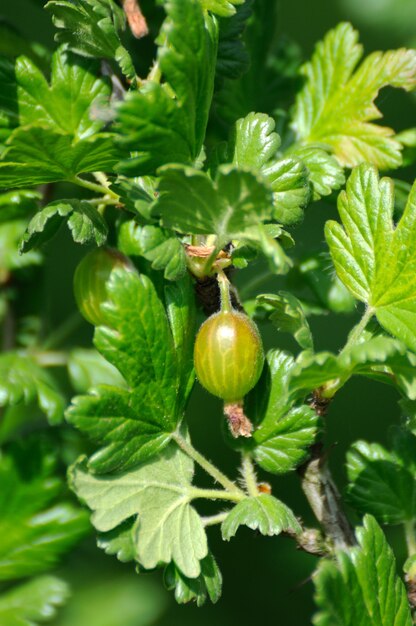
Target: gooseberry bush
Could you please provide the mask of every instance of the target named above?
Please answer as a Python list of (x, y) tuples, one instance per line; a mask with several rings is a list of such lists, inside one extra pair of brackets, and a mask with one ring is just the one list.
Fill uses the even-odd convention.
[[(328, 32), (303, 65), (296, 44), (276, 41), (272, 3), (267, 0), (157, 0), (141, 8), (132, 0), (50, 0), (45, 7), (57, 29), (55, 52), (12, 34), (0, 63), (0, 310), (4, 346), (0, 358), (0, 530), (0, 623), (4, 626), (30, 625), (49, 620), (68, 598), (68, 585), (52, 568), (88, 533), (96, 533), (98, 547), (140, 573), (161, 568), (164, 582), (179, 603), (219, 601), (223, 577), (208, 540), (217, 531), (229, 542), (243, 525), (264, 535), (282, 535), (315, 558), (315, 626), (410, 626), (416, 599), (416, 189), (400, 178), (400, 167), (414, 162), (416, 141), (414, 129), (396, 132), (378, 122), (382, 116), (374, 101), (385, 86), (410, 92), (416, 85), (416, 51), (403, 49), (365, 54), (352, 25), (343, 22)], [(341, 496), (330, 473), (330, 453), (324, 439), (333, 397), (356, 375), (395, 387), (399, 403), (390, 447), (358, 439), (346, 457), (348, 488)], [(27, 293), (39, 265), (48, 261), (48, 241), (66, 227), (83, 257), (74, 275), (74, 294), (80, 313), (95, 328), (92, 346), (67, 345), (80, 314), (54, 329), (36, 298), (29, 307)], [(184, 414), (197, 376), (203, 386), (224, 401), (223, 429), (218, 428), (218, 447), (227, 446), (236, 466), (229, 476), (194, 445)], [(339, 352), (315, 351), (309, 318), (327, 313), (351, 321), (349, 334)], [(317, 523), (309, 525), (273, 492), (267, 478), (295, 471)], [(297, 225), (324, 200), (329, 211), (319, 249), (297, 249)], [(384, 534), (383, 525), (401, 526), (409, 554), (402, 570)], [(275, 327), (273, 346), (264, 355), (258, 322)], [(293, 336), (293, 354), (279, 347), (283, 333)], [(208, 487), (193, 478), (196, 465), (212, 480)], [(262, 278), (277, 286), (273, 294), (259, 291)], [(211, 515), (201, 514), (201, 501), (210, 500)], [(73, 291), (72, 281), (61, 285), (62, 292)]]

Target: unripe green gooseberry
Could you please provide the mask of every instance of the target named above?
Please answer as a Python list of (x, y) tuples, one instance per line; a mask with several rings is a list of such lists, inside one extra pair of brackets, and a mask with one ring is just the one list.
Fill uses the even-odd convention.
[(81, 313), (87, 321), (96, 326), (106, 323), (106, 317), (100, 305), (108, 299), (108, 296), (106, 284), (113, 270), (118, 267), (123, 268), (134, 269), (128, 257), (116, 250), (110, 248), (102, 247), (89, 252), (81, 261), (77, 267), (74, 276), (74, 293), (76, 302)]
[(235, 403), (240, 403), (245, 395), (253, 388), (260, 376), (263, 367), (264, 355), (261, 338), (255, 323), (243, 313), (232, 310), (222, 310), (214, 314), (203, 323), (197, 335), (194, 350), (194, 361), (196, 373), (200, 382), (208, 391), (224, 400), (226, 404)]

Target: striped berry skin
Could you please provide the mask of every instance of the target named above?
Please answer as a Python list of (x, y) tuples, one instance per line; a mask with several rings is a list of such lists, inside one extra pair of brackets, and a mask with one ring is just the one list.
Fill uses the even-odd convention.
[(81, 313), (87, 321), (96, 326), (106, 323), (105, 315), (101, 309), (100, 305), (108, 299), (106, 284), (111, 274), (112, 270), (118, 267), (133, 268), (132, 264), (128, 258), (117, 250), (102, 247), (104, 248), (98, 248), (88, 253), (81, 261), (77, 267), (74, 276), (74, 293), (76, 302)]
[(197, 335), (194, 350), (194, 361), (196, 373), (200, 382), (210, 393), (221, 398), (227, 403), (240, 402), (258, 381), (263, 367), (264, 357), (262, 342), (256, 325), (246, 315), (234, 310), (229, 311), (220, 311), (214, 314), (203, 323)]

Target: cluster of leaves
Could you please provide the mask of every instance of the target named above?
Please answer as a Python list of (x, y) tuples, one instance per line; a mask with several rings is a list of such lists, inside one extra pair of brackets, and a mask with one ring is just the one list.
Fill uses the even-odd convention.
[[(284, 503), (258, 487), (254, 466), (281, 476), (305, 463), (324, 426), (316, 404), (327, 402), (354, 374), (393, 384), (404, 399), (411, 425), (416, 397), (416, 186), (411, 189), (398, 225), (393, 223), (394, 192), (392, 179), (380, 179), (377, 169), (395, 169), (402, 164), (403, 141), (393, 130), (374, 123), (382, 115), (373, 102), (386, 85), (410, 91), (416, 86), (416, 52), (402, 49), (364, 56), (352, 26), (343, 23), (328, 33), (300, 72), (305, 80), (298, 92), (296, 48), (275, 49), (272, 20), (265, 15), (267, 0), (166, 0), (155, 62), (146, 78), (139, 78), (123, 38), (125, 12), (112, 0), (51, 0), (47, 5), (57, 29), (58, 48), (50, 57), (50, 79), (43, 73), (44, 57), (31, 54), (0, 61), (1, 92), (0, 217), (0, 312), (6, 333), (13, 294), (9, 280), (24, 280), (27, 268), (43, 262), (40, 249), (66, 222), (75, 243), (103, 245), (108, 239), (130, 256), (137, 270), (114, 269), (108, 282), (103, 321), (94, 331), (95, 350), (75, 349), (65, 357), (70, 382), (76, 393), (65, 420), (76, 429), (86, 453), (70, 467), (69, 486), (91, 510), (100, 548), (142, 571), (164, 566), (166, 583), (179, 602), (219, 600), (222, 575), (209, 548), (206, 526), (220, 522), (223, 540), (231, 539), (242, 524), (267, 535), (290, 534), (302, 545), (304, 525)], [(69, 501), (51, 451), (38, 443), (20, 443), (26, 428), (48, 430), (38, 413), (44, 413), (52, 426), (62, 422), (65, 400), (54, 379), (41, 366), (54, 356), (37, 337), (33, 344), (12, 346), (0, 358), (0, 403), (5, 415), (0, 430), (3, 534), (12, 538), (0, 548), (0, 580), (38, 576), (0, 595), (0, 614), (5, 625), (28, 624), (50, 617), (67, 596), (66, 584), (52, 576), (40, 576), (89, 529), (85, 513)], [(278, 348), (269, 351), (261, 379), (245, 401), (245, 411), (256, 428), (250, 440), (225, 440), (242, 454), (242, 484), (232, 481), (194, 449), (183, 416), (195, 381), (192, 358), (196, 319), (192, 261), (186, 253), (188, 245), (210, 249), (198, 267), (198, 279), (210, 279), (217, 258), (243, 269), (258, 256), (267, 261), (269, 275), (279, 275), (284, 290), (245, 302), (246, 310), (270, 320), (280, 332), (290, 333), (302, 351), (295, 356)], [(378, 523), (404, 525), (412, 553), (415, 512), (415, 434), (402, 428), (396, 435), (391, 453), (377, 444), (355, 443), (348, 456), (348, 498), (359, 514), (367, 514), (354, 547), (340, 547), (326, 536), (325, 549), (334, 559), (323, 559), (314, 576), (319, 610), (315, 624), (409, 626), (411, 618), (403, 584), (396, 573), (393, 554)], [(293, 246), (292, 230), (308, 205), (342, 187), (351, 168), (345, 189), (338, 196), (340, 223), (330, 220), (324, 229), (328, 248), (299, 259), (287, 249)], [(340, 353), (315, 352), (308, 314), (353, 311), (356, 299), (365, 304), (365, 313)], [(204, 498), (228, 504), (216, 516), (204, 518), (193, 501)], [(196, 462), (223, 488), (202, 489), (193, 483)], [(294, 97), (293, 115), (280, 119), (278, 89)], [(86, 439), (97, 447), (91, 454)]]

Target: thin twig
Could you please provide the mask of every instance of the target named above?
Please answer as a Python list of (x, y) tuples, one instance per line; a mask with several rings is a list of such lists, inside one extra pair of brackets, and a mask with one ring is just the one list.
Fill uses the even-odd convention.
[(356, 543), (352, 528), (342, 508), (339, 493), (331, 475), (321, 443), (314, 445), (312, 449), (312, 457), (297, 470), (301, 476), (302, 489), (317, 519), (321, 525), (327, 537), (336, 548), (344, 549)]

